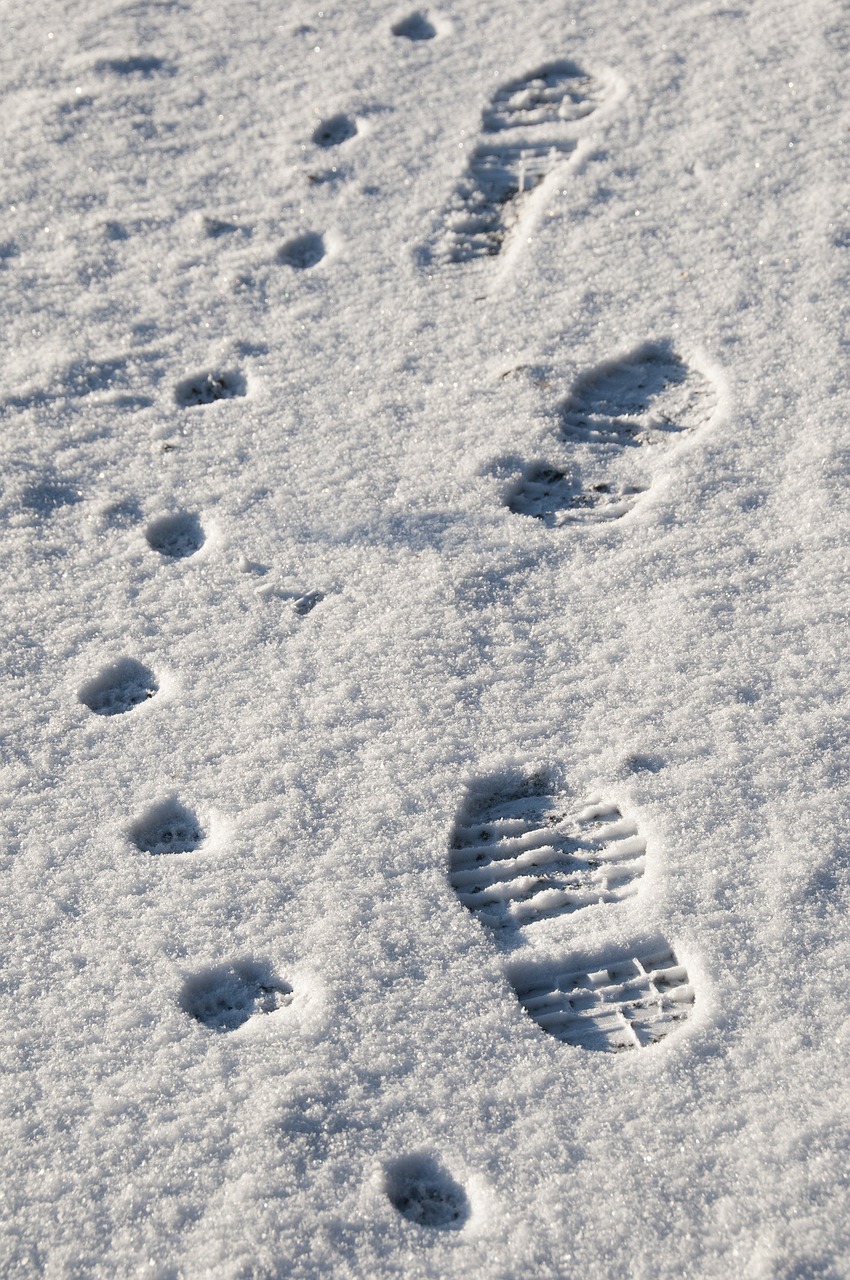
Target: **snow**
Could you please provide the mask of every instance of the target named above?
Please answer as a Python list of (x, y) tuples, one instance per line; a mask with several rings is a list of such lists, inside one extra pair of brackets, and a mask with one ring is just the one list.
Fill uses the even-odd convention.
[[(848, 776), (846, 318), (850, 205), (840, 147), (848, 132), (846, 15), (837, 0), (539, 5), (463, 0), (453, 9), (179, 1), (4, 4), (2, 516), (4, 690), (2, 704), (2, 1272), (8, 1276), (297, 1277), (848, 1277)], [(491, 844), (484, 888), (460, 880), (459, 855)]]

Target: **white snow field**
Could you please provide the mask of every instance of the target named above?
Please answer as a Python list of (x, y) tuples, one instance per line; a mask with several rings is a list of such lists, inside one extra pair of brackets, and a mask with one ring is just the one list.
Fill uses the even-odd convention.
[(464, 0), (442, 8), (252, 0), (6, 0), (2, 5), (2, 627), (2, 1275), (8, 1277), (352, 1277), (833, 1280), (850, 1275), (850, 817), (848, 255), (849, 12), (838, 0)]

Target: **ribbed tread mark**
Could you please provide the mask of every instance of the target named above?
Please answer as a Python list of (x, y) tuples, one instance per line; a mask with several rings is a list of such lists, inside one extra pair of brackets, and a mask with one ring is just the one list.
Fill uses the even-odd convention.
[(442, 263), (463, 263), (500, 254), (507, 236), (519, 220), (522, 206), (528, 196), (543, 180), (556, 164), (574, 150), (575, 143), (563, 141), (510, 146), (482, 145), (473, 152), (467, 169), (445, 214), (445, 230), (436, 255)]
[(540, 981), (529, 981), (528, 976), (514, 987), (521, 1004), (539, 1026), (560, 1041), (591, 1050), (614, 1052), (645, 1047), (662, 1040), (690, 1017), (695, 998), (686, 970), (678, 961), (672, 949), (663, 947), (650, 953), (601, 958), (599, 968), (553, 974), (547, 965), (545, 978), (541, 969)]
[(439, 264), (462, 263), (498, 255), (520, 218), (527, 199), (553, 169), (574, 151), (577, 141), (568, 128), (594, 112), (606, 96), (603, 84), (572, 63), (557, 60), (500, 87), (482, 114), (482, 141), (472, 150), (465, 173), (443, 215), (442, 230), (432, 255)]
[(637, 892), (637, 881), (643, 875), (646, 845), (635, 824), (611, 804), (596, 799), (571, 812), (564, 799), (542, 792), (537, 778), (493, 790), (486, 785), (469, 797), (453, 829), (450, 851), (450, 880), (461, 902), (491, 928), (519, 928), (549, 916), (569, 913), (593, 904), (619, 901)]
[(508, 82), (498, 90), (483, 114), (484, 131), (491, 133), (518, 127), (535, 127), (579, 120), (592, 113), (602, 101), (602, 87), (599, 82), (572, 63), (560, 61), (544, 66), (526, 76)]

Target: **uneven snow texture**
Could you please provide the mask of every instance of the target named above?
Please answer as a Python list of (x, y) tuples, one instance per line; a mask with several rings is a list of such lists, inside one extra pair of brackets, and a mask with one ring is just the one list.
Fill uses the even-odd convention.
[[(7, 1277), (307, 1278), (348, 1277), (833, 1280), (850, 1275), (848, 1206), (850, 810), (847, 661), (850, 198), (846, 177), (848, 24), (839, 0), (715, 3), (463, 0), (454, 8), (183, 0), (49, 0), (35, 7), (4, 0), (3, 11), (2, 421), (2, 1034), (0, 1271)], [(464, 853), (485, 843), (498, 853), (482, 883), (464, 877)]]

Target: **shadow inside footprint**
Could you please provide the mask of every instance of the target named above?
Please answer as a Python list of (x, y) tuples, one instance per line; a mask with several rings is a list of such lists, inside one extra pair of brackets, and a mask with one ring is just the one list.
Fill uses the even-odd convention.
[(237, 371), (216, 372), (204, 371), (180, 382), (175, 389), (175, 402), (182, 407), (188, 407), (212, 404), (220, 400), (245, 396), (247, 392), (245, 377)]
[(231, 964), (202, 970), (185, 981), (181, 1003), (185, 1012), (203, 1025), (217, 1032), (233, 1031), (253, 1017), (271, 1014), (291, 1003), (293, 996), (292, 988), (275, 977), (267, 965), (252, 961), (238, 961)]
[(78, 695), (81, 702), (97, 715), (111, 716), (121, 714), (152, 698), (158, 691), (158, 683), (152, 671), (133, 659), (125, 658), (107, 667), (96, 677), (81, 687)]
[(337, 146), (356, 136), (358, 130), (355, 121), (345, 114), (339, 114), (320, 123), (312, 135), (313, 142), (321, 148), (329, 148)]
[(324, 258), (326, 251), (323, 237), (317, 233), (306, 233), (288, 240), (279, 250), (277, 257), (280, 263), (297, 270), (305, 270), (316, 266)]
[(191, 852), (197, 849), (205, 839), (205, 834), (195, 814), (172, 796), (149, 809), (130, 828), (130, 837), (138, 850), (155, 855), (164, 855)]
[(424, 13), (417, 11), (392, 25), (391, 30), (393, 35), (413, 41), (426, 41), (435, 38), (437, 34), (436, 28)]
[(204, 545), (205, 537), (203, 528), (197, 515), (189, 512), (181, 512), (171, 515), (161, 517), (150, 524), (146, 532), (146, 539), (151, 548), (167, 558), (186, 558), (196, 553)]
[(405, 1218), (418, 1225), (431, 1228), (460, 1230), (470, 1216), (470, 1205), (464, 1188), (429, 1155), (417, 1154), (398, 1159), (388, 1166), (385, 1173), (385, 1191), (393, 1207)]
[(554, 969), (551, 964), (518, 965), (508, 974), (521, 1005), (542, 1029), (560, 1041), (588, 1050), (616, 1052), (653, 1045), (680, 1027), (690, 1016), (696, 999), (687, 974), (669, 945), (659, 938), (651, 949), (638, 952), (609, 951), (592, 957), (581, 969)]

